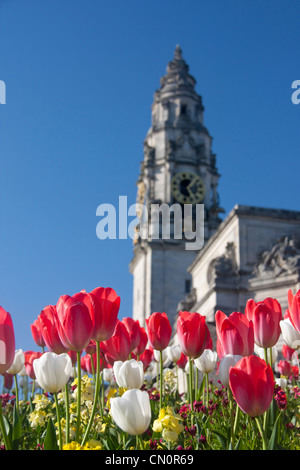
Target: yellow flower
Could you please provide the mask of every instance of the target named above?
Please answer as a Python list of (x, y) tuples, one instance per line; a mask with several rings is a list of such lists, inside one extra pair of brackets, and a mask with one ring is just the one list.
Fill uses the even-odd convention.
[(77, 442), (75, 441), (70, 442), (72, 443), (66, 444), (63, 446), (63, 450), (82, 450), (82, 449), (81, 445)]
[(88, 441), (83, 448), (83, 450), (102, 450), (103, 448), (102, 443), (101, 445), (100, 441), (95, 440), (91, 439), (93, 440)]
[(182, 419), (179, 414), (175, 414), (172, 408), (168, 406), (167, 408), (161, 408), (158, 418), (154, 421), (153, 426), (153, 432), (162, 432), (163, 438), (169, 441), (173, 442), (177, 440), (179, 433), (183, 431), (184, 427), (182, 423)]
[(90, 440), (82, 447), (78, 442), (74, 441), (68, 444), (66, 444), (63, 446), (63, 450), (101, 450), (103, 449), (102, 444), (98, 441), (94, 440)]
[(176, 441), (178, 437), (178, 433), (175, 431), (170, 430), (166, 428), (164, 430), (163, 428), (162, 436), (166, 441), (175, 442), (177, 442)]
[(116, 388), (112, 388), (108, 391), (107, 398), (107, 405), (109, 409), (110, 407), (110, 399), (117, 393), (117, 389)]

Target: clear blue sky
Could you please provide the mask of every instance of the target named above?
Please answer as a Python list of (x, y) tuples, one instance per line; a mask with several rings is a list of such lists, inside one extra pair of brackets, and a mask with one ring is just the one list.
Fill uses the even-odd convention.
[(196, 90), (202, 95), (205, 108), (205, 124), (213, 137), (213, 146), (221, 176), (219, 190), (222, 205), (228, 213), (236, 203), (299, 210), (299, 140), (300, 107), (291, 103), (291, 82), (300, 78), (299, 59), (299, 31), (300, 3), (293, 0), (215, 0), (105, 1), (97, 0), (0, 0), (0, 79), (6, 82), (6, 104), (0, 106), (0, 270), (0, 303), (13, 317), (18, 348), (35, 349), (29, 327), (45, 305), (56, 303), (60, 295), (74, 293), (84, 288), (90, 290), (98, 286), (112, 286), (121, 296), (120, 317), (132, 315), (132, 280), (128, 267), (132, 254), (132, 240), (98, 240), (96, 236), (96, 207), (102, 203), (117, 203), (119, 195), (127, 195), (129, 203), (134, 203), (140, 162), (143, 158), (143, 141), (150, 126), (153, 95), (177, 44), (181, 45), (184, 57), (197, 81)]

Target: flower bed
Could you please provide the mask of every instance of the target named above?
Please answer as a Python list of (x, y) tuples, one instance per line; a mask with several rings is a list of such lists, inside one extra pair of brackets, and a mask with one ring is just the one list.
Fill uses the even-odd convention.
[[(219, 311), (215, 314), (217, 341), (214, 345), (204, 317), (195, 312), (179, 312), (177, 324), (178, 344), (171, 345), (172, 329), (166, 313), (154, 312), (147, 321), (145, 328), (132, 318), (118, 319), (120, 299), (112, 288), (98, 288), (89, 293), (83, 291), (73, 296), (62, 296), (56, 306), (46, 306), (30, 328), (39, 351), (16, 351), (12, 316), (0, 307), (0, 339), (5, 346), (5, 354), (0, 362), (0, 372), (3, 376), (4, 384), (0, 410), (1, 448), (8, 450), (100, 450), (120, 451), (141, 450), (147, 451), (248, 450), (300, 450), (299, 404), (300, 396), (298, 359), (297, 350), (300, 344), (300, 291), (295, 295), (288, 293), (289, 308), (283, 315), (277, 299), (269, 299), (256, 303), (250, 298), (243, 313), (235, 312), (228, 316)], [(283, 347), (278, 347), (280, 337), (284, 340)]]

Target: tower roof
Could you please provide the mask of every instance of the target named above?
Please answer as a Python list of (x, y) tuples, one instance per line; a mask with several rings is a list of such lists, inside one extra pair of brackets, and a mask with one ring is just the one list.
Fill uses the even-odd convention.
[(196, 81), (193, 76), (189, 72), (189, 67), (185, 61), (182, 56), (182, 49), (178, 44), (175, 49), (174, 54), (173, 60), (170, 61), (167, 66), (167, 73), (161, 78), (160, 82), (161, 86), (159, 91), (159, 95), (167, 94), (185, 90), (196, 94), (195, 89)]

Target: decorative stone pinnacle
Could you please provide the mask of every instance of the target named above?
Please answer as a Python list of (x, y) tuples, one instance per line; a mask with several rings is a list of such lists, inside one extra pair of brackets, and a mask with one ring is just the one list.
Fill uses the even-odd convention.
[(177, 44), (175, 50), (174, 55), (174, 59), (177, 60), (182, 60), (182, 50), (180, 46), (180, 45)]

